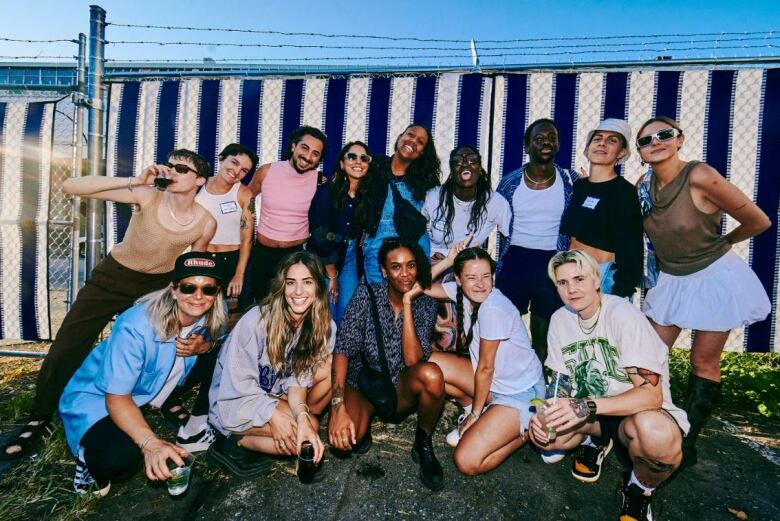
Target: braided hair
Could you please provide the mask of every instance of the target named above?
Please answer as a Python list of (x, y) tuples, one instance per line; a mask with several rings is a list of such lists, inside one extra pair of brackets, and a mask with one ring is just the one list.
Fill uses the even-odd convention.
[[(442, 185), (439, 195), (439, 202), (434, 221), (444, 221), (444, 240), (446, 244), (453, 240), (452, 223), (454, 219), (455, 178), (459, 174), (451, 168), (450, 175)], [(490, 199), (492, 190), (489, 176), (485, 169), (480, 166), (480, 172), (476, 187), (476, 191), (466, 232), (474, 232), (479, 228), (487, 213), (487, 205)], [(479, 151), (473, 145), (464, 145), (454, 148), (450, 154), (450, 163), (458, 151), (466, 149), (479, 156)]]
[[(462, 286), (458, 283), (456, 297), (456, 322), (457, 326), (456, 345), (456, 353), (459, 355), (464, 352), (464, 346), (469, 346), (473, 338), (473, 328), (478, 316), (479, 304), (472, 302), (472, 312), (470, 316), (470, 322), (471, 326), (467, 335), (464, 335), (463, 320), (464, 313), (463, 306), (463, 295)], [(484, 260), (488, 262), (491, 271), (491, 275), (495, 275), (495, 262), (491, 256), (484, 250), (478, 247), (472, 247), (463, 250), (457, 254), (453, 262), (453, 271), (456, 276), (460, 277), (467, 262), (472, 261)]]

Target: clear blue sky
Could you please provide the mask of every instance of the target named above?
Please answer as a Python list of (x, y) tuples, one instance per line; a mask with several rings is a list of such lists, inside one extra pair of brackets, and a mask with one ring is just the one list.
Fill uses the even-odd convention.
[[(32, 0), (28, 2), (2, 1), (0, 37), (32, 39), (75, 38), (79, 32), (89, 33), (89, 3), (96, 3), (106, 9), (108, 22), (123, 23), (350, 34), (465, 40), (476, 39), (482, 63), (517, 64), (581, 61), (595, 58), (582, 52), (589, 41), (489, 44), (485, 40), (591, 36), (762, 31), (780, 30), (780, 8), (777, 0), (748, 2), (714, 0), (704, 1), (665, 0), (521, 1), (447, 1), (401, 0), (382, 2), (350, 0), (262, 0), (250, 1), (210, 0), (105, 0), (101, 2), (78, 0)], [(371, 56), (454, 55), (458, 58), (375, 60), (372, 65), (469, 64), (469, 51), (464, 43), (421, 43), (363, 39), (328, 39), (308, 37), (133, 29), (111, 26), (107, 27), (107, 40), (133, 40), (284, 44), (401, 46), (396, 50), (227, 48), (204, 46), (108, 45), (105, 57), (112, 59), (160, 59), (245, 58), (258, 60), (332, 56), (339, 57)], [(708, 57), (713, 51), (698, 51), (691, 48), (713, 46), (713, 42), (658, 44), (680, 38), (622, 40), (623, 48), (609, 47), (621, 52), (599, 54), (598, 60), (627, 59), (663, 54), (679, 58)], [(0, 55), (73, 55), (73, 44), (18, 44), (0, 41)], [(719, 56), (780, 55), (780, 47), (715, 50)], [(780, 46), (780, 31), (773, 39), (743, 40), (749, 36), (725, 36), (743, 41), (721, 42), (720, 46)], [(408, 51), (408, 47), (461, 47), (459, 51)], [(573, 51), (578, 54), (529, 55), (528, 45), (552, 47), (533, 51), (555, 53)], [(686, 49), (655, 52), (665, 46)], [(488, 50), (490, 46), (511, 47), (503, 50)], [(649, 49), (644, 54), (631, 49)], [(604, 40), (591, 43), (618, 43)], [(503, 58), (486, 55), (505, 54)]]

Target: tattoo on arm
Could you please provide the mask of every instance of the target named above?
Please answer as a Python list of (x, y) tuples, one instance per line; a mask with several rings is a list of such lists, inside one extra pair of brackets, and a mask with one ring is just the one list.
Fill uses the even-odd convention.
[(332, 394), (333, 398), (343, 398), (344, 396), (344, 387), (338, 386), (337, 386), (333, 388)]
[(660, 380), (660, 375), (656, 373), (646, 369), (635, 367), (626, 368), (626, 374), (634, 376), (639, 376), (643, 379), (643, 383), (640, 385), (648, 385), (657, 386)]
[(248, 226), (248, 221), (246, 213), (243, 213), (240, 220), (240, 228), (241, 230), (245, 230)]
[(570, 401), (570, 405), (575, 414), (579, 418), (586, 418), (589, 416), (590, 412), (584, 399), (574, 399)]

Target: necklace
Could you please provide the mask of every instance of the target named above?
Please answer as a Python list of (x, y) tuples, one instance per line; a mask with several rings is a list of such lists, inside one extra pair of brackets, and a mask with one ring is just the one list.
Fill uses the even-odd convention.
[(595, 330), (598, 324), (600, 318), (601, 306), (600, 302), (596, 314), (596, 319), (594, 323), (590, 326), (583, 326), (583, 322), (578, 313), (577, 316), (577, 322), (578, 326), (582, 332), (584, 334), (589, 337)]
[(196, 217), (197, 213), (194, 213), (188, 222), (183, 222), (178, 219), (174, 213), (167, 200), (168, 199), (164, 199), (165, 205), (168, 210), (171, 217), (176, 223), (182, 227), (187, 227), (191, 225), (194, 221)]
[(530, 178), (524, 170), (523, 174), (526, 181), (531, 183), (536, 186), (543, 185), (553, 179), (556, 174), (555, 170), (549, 177), (541, 181), (536, 181)]

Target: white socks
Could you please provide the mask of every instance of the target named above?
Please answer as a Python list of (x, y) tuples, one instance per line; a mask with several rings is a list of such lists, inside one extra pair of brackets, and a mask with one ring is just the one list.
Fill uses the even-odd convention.
[(653, 487), (648, 487), (640, 482), (637, 478), (633, 470), (631, 473), (630, 481), (629, 479), (629, 484), (635, 484), (647, 494), (653, 493), (652, 492), (656, 489)]
[(596, 445), (592, 440), (591, 436), (587, 436), (583, 442), (579, 445), (593, 447), (598, 449), (598, 445)]

